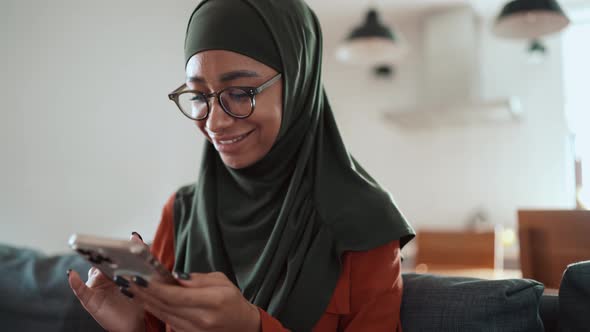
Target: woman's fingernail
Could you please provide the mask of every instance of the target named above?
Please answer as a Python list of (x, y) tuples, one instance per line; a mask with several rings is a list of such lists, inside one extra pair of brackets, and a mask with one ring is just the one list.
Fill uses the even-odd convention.
[(72, 269), (68, 269), (67, 272), (67, 277), (69, 277), (69, 276), (72, 271)]
[(137, 235), (138, 238), (143, 241), (143, 239), (140, 234), (134, 231), (133, 233), (132, 231), (132, 235)]
[(178, 279), (186, 280), (190, 280), (190, 274), (182, 272), (173, 272), (174, 276)]
[(132, 281), (139, 286), (146, 288), (148, 286), (148, 282), (146, 280), (139, 276), (133, 276)]
[(134, 294), (130, 292), (130, 291), (123, 287), (119, 287), (121, 293), (129, 298), (133, 298), (134, 296)]
[(124, 278), (120, 276), (115, 276), (114, 278), (114, 282), (119, 286), (124, 288), (128, 288), (129, 286), (129, 281)]

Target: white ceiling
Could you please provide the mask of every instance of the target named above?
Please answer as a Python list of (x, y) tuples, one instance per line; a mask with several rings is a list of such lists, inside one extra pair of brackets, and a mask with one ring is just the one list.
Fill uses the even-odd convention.
[[(306, 0), (309, 5), (322, 16), (331, 15), (337, 16), (341, 14), (348, 14), (352, 12), (364, 12), (368, 7), (373, 6), (388, 12), (395, 12), (395, 15), (413, 15), (443, 7), (459, 5), (471, 5), (481, 16), (492, 16), (497, 14), (500, 10), (509, 0)], [(590, 0), (558, 0), (564, 9), (590, 6)]]

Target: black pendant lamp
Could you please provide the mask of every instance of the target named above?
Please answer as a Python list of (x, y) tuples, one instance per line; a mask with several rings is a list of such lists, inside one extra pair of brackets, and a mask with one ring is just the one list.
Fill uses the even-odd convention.
[(336, 52), (337, 58), (343, 62), (354, 64), (365, 64), (392, 63), (401, 59), (406, 51), (401, 45), (399, 36), (395, 34), (393, 30), (386, 26), (380, 21), (378, 13), (375, 9), (370, 9), (366, 15), (366, 18), (363, 24), (353, 29), (352, 31)]
[(519, 39), (535, 39), (547, 35), (559, 32), (568, 25), (570, 21), (556, 0), (513, 0), (504, 6), (496, 21), (494, 28), (494, 33), (501, 37)]
[(534, 64), (538, 64), (542, 63), (545, 59), (547, 55), (548, 51), (546, 46), (539, 39), (535, 39), (530, 42), (530, 43), (527, 49), (529, 63)]
[(395, 69), (392, 65), (386, 64), (380, 64), (382, 65), (378, 65), (373, 68), (373, 73), (375, 78), (383, 80), (389, 80), (393, 78), (395, 73)]

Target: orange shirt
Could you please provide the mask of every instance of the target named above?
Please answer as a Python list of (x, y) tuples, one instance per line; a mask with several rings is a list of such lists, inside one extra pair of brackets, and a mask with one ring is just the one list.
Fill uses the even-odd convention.
[[(402, 284), (399, 241), (393, 241), (387, 244), (368, 251), (358, 252), (346, 252), (343, 256), (343, 268), (335, 290), (330, 302), (325, 312), (313, 329), (314, 332), (322, 332), (343, 331), (347, 332), (368, 331), (376, 332), (387, 331), (401, 331), (400, 316), (400, 309), (403, 289)], [(151, 249), (152, 254), (171, 271), (174, 264), (174, 235), (173, 206), (175, 195), (171, 196), (164, 208), (161, 222), (158, 228)], [(289, 330), (283, 327), (280, 322), (265, 311), (259, 308), (262, 332), (280, 332)], [(146, 314), (146, 331), (152, 332), (159, 331), (171, 331), (165, 325), (150, 314)]]

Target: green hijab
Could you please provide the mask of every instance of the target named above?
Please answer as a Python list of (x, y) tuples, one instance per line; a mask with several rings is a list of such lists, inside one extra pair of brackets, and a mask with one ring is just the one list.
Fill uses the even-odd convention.
[(347, 151), (342, 141), (321, 81), (322, 37), (320, 26), (315, 15), (302, 0), (203, 0), (195, 10), (188, 25), (185, 46), (185, 60), (203, 50), (222, 49), (244, 54), (276, 69), (283, 74), (283, 115), (280, 133), (272, 149), (262, 160), (244, 169), (233, 169), (224, 165), (212, 144), (206, 142), (198, 182), (180, 189), (175, 199), (175, 270), (187, 272), (223, 272), (240, 288), (245, 298), (278, 318), (285, 327), (295, 331), (310, 331), (327, 308), (342, 269), (341, 255), (346, 251), (366, 251), (398, 239), (403, 247), (414, 235), (413, 230), (396, 207), (389, 193), (382, 189)]

